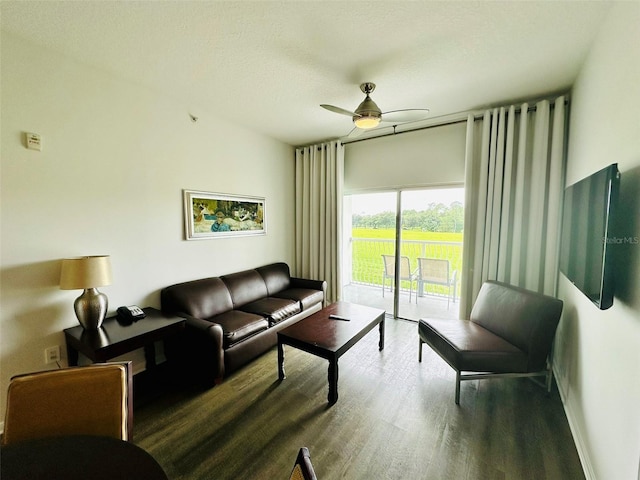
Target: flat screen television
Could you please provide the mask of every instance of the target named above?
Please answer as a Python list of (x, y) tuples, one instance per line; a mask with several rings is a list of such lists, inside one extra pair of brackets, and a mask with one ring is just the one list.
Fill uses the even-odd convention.
[(620, 176), (616, 163), (610, 165), (565, 189), (560, 256), (560, 271), (600, 309), (604, 310), (612, 306), (614, 296), (613, 249), (617, 241), (613, 229), (615, 224), (614, 220), (618, 197)]

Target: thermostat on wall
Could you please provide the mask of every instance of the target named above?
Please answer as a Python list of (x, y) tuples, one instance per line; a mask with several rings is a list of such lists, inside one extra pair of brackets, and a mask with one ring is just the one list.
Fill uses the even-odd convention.
[(42, 150), (42, 142), (41, 137), (39, 134), (33, 133), (25, 133), (26, 139), (26, 147), (29, 149), (40, 151)]

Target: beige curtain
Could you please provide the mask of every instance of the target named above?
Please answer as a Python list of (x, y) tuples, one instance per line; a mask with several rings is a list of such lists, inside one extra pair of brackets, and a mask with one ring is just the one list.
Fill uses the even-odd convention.
[(328, 143), (300, 148), (296, 149), (296, 227), (296, 275), (306, 278), (326, 280), (328, 285), (327, 302), (333, 302), (341, 298), (341, 285), (340, 278), (341, 258), (340, 239), (342, 235), (341, 229), (344, 169), (344, 148), (340, 141), (333, 141)]
[(566, 150), (565, 128), (566, 124), (565, 96), (556, 99), (552, 105), (547, 100), (536, 103), (533, 107), (526, 103), (521, 105), (487, 110), (482, 118), (476, 119), (471, 114), (468, 118), (465, 175), (465, 219), (463, 265), (463, 280), (461, 292), (461, 316), (467, 319), (482, 283), (487, 280), (497, 280), (552, 295), (556, 294), (558, 273), (558, 259)]

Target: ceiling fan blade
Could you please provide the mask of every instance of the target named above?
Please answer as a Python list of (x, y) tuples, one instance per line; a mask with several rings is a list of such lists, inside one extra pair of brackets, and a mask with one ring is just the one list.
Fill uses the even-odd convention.
[(321, 104), (320, 106), (332, 112), (349, 116), (353, 117), (354, 116), (360, 116), (352, 112), (342, 108), (330, 105), (325, 104)]
[(403, 123), (416, 121), (423, 120), (428, 116), (429, 109), (403, 109), (401, 110), (396, 110), (387, 112), (383, 112), (381, 120), (382, 122)]

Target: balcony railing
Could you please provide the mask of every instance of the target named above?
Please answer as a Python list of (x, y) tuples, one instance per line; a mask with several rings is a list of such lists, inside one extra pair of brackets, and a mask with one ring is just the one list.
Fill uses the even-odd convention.
[[(394, 255), (395, 239), (350, 238), (351, 283), (381, 287), (384, 269), (382, 255)], [(402, 240), (400, 256), (409, 256), (412, 271), (417, 269), (417, 258), (420, 257), (449, 260), (451, 272), (456, 271), (460, 272), (462, 263), (462, 242), (448, 242), (409, 240)], [(429, 294), (448, 295), (447, 287), (434, 285), (429, 285)], [(409, 282), (402, 282), (401, 289), (409, 289)], [(458, 283), (460, 278), (458, 274)]]

